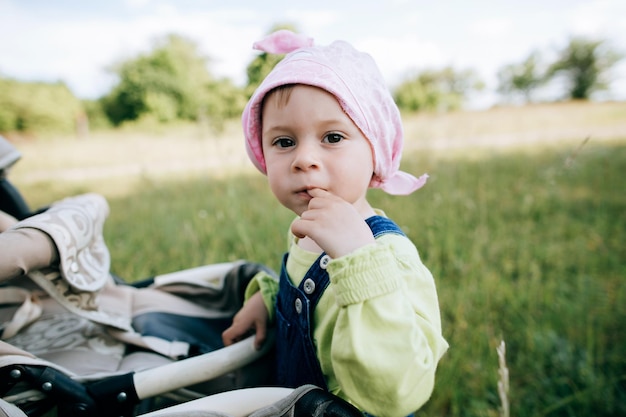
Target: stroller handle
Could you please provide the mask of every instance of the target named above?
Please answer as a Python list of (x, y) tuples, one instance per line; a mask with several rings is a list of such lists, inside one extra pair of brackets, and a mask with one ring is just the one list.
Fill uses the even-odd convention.
[(215, 351), (169, 364), (146, 370), (136, 372), (133, 376), (134, 385), (137, 397), (141, 400), (215, 378), (251, 363), (264, 355), (272, 348), (274, 340), (273, 332), (268, 332), (268, 337), (259, 351), (254, 348), (254, 335), (234, 344)]

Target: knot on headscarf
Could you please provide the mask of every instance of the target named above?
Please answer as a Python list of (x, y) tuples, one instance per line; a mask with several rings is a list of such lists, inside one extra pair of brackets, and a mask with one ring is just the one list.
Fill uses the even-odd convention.
[(313, 39), (287, 30), (280, 30), (253, 44), (254, 48), (268, 53), (287, 54), (266, 77), (253, 94), (246, 106), (242, 115), (242, 121), (246, 143), (246, 149), (251, 160), (262, 173), (266, 173), (266, 169), (261, 140), (262, 131), (261, 120), (262, 105), (265, 95), (277, 87), (288, 84), (302, 84), (320, 88), (333, 94), (344, 111), (361, 131), (371, 144), (374, 160), (374, 171), (370, 187), (379, 188), (390, 194), (409, 194), (423, 186), (429, 176), (425, 174), (418, 178), (399, 169), (403, 145), (403, 133), (401, 116), (377, 66), (369, 54), (358, 51), (348, 43), (343, 41), (336, 41), (328, 46), (318, 46), (313, 44)]
[(253, 44), (253, 49), (259, 50), (265, 52), (275, 54), (285, 54), (300, 48), (313, 46), (313, 39), (303, 35), (294, 33), (288, 30), (278, 30), (265, 38)]

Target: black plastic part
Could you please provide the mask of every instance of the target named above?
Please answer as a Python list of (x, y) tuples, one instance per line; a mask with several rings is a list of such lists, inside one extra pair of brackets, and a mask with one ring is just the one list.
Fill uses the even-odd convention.
[(344, 400), (322, 389), (314, 389), (305, 394), (295, 403), (294, 410), (294, 417), (307, 417), (311, 416), (328, 417), (363, 417), (363, 413), (358, 409)]
[(49, 409), (56, 406), (57, 410), (57, 415), (65, 417), (133, 417), (134, 408), (139, 402), (134, 386), (133, 373), (109, 377), (92, 383), (84, 384), (51, 367), (24, 365), (17, 365), (0, 369), (0, 377), (7, 384), (2, 384), (2, 390), (6, 392), (13, 385), (20, 383), (27, 383), (31, 388), (39, 390), (46, 395), (46, 399), (39, 403), (20, 406), (27, 415), (32, 416), (40, 415), (41, 409)]
[(90, 383), (87, 387), (87, 389), (103, 414), (97, 414), (104, 416), (133, 416), (134, 407), (140, 402), (134, 386), (133, 373), (109, 377)]
[(28, 217), (32, 214), (28, 205), (21, 194), (7, 178), (0, 178), (0, 210), (11, 215), (19, 220), (22, 220)]

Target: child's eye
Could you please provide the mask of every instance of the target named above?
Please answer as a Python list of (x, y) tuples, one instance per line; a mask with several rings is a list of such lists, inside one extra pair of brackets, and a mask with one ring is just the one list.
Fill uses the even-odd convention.
[(277, 138), (273, 143), (274, 146), (281, 148), (286, 148), (291, 147), (295, 145), (295, 141), (289, 138)]
[(327, 143), (337, 143), (343, 140), (344, 138), (344, 136), (338, 133), (328, 133), (324, 138), (324, 142)]

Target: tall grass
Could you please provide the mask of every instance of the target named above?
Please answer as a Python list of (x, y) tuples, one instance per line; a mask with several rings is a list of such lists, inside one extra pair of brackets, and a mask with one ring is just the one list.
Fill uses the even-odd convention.
[[(594, 136), (580, 148), (586, 133), (558, 146), (536, 146), (541, 140), (541, 132), (532, 147), (522, 147), (512, 152), (499, 146), (487, 147), (487, 152), (451, 152), (409, 146), (402, 168), (415, 173), (430, 172), (429, 185), (409, 197), (393, 197), (372, 189), (369, 199), (402, 226), (437, 279), (445, 335), (451, 348), (441, 361), (434, 395), (419, 414), (425, 416), (498, 416), (500, 408), (497, 346), (504, 339), (509, 380), (508, 398), (511, 416), (607, 416), (626, 415), (626, 247), (626, 199), (623, 176), (626, 171), (626, 137), (596, 142)], [(264, 263), (275, 269), (286, 246), (286, 232), (293, 215), (274, 201), (262, 176), (244, 171), (220, 177), (201, 171), (198, 175), (172, 178), (140, 176), (129, 192), (115, 192), (124, 186), (118, 179), (114, 188), (105, 188), (112, 212), (105, 226), (105, 237), (112, 255), (114, 273), (130, 280), (205, 264), (244, 258)], [(92, 191), (93, 183), (74, 183), (69, 189), (49, 180), (22, 184), (22, 192), (37, 205), (72, 193)], [(425, 125), (411, 127), (416, 135)]]
[(500, 156), (496, 158), (471, 162), (456, 161), (437, 166), (435, 181), (418, 198), (424, 201), (393, 214), (409, 228), (410, 234), (438, 279), (443, 314), (451, 349), (441, 366), (435, 395), (424, 411), (429, 415), (487, 415), (496, 408), (497, 398), (492, 354), (498, 341), (506, 339), (511, 382), (510, 393), (511, 415), (522, 416), (552, 415), (618, 415), (626, 412), (626, 365), (625, 346), (626, 292), (622, 284), (626, 273), (626, 252), (624, 245), (626, 226), (626, 200), (621, 177), (626, 168), (626, 146), (597, 146), (588, 144), (573, 163), (566, 164), (570, 150)]

